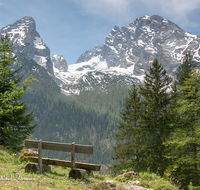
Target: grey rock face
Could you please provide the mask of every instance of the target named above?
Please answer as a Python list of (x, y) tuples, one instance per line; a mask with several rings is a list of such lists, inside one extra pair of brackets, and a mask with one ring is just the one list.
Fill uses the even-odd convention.
[(95, 57), (101, 54), (101, 46), (97, 45), (95, 47), (88, 51), (87, 51), (79, 57), (76, 63), (84, 62), (88, 61), (93, 57)]
[(67, 64), (66, 60), (64, 59), (62, 55), (60, 57), (58, 54), (54, 54), (52, 58), (52, 61), (55, 68), (56, 68), (61, 72), (66, 72), (68, 67)]
[(107, 37), (106, 36), (105, 43), (100, 47), (91, 49), (80, 56), (77, 62), (81, 62), (88, 61), (94, 56), (100, 56), (102, 60), (106, 60), (108, 67), (114, 67), (119, 66), (122, 68), (127, 68), (134, 65), (133, 75), (141, 75), (149, 69), (149, 65), (156, 57), (162, 63), (168, 74), (174, 75), (177, 67), (180, 63), (185, 54), (189, 52), (193, 55), (194, 61), (200, 62), (200, 36), (194, 35), (189, 33), (182, 29), (172, 22), (161, 17), (156, 15), (150, 16), (145, 16), (135, 20), (134, 22), (126, 26), (122, 27), (115, 26)]
[(10, 40), (13, 44), (13, 49), (15, 54), (18, 55), (22, 53), (23, 52), (24, 53), (30, 58), (34, 60), (40, 65), (47, 69), (47, 71), (53, 75), (53, 67), (50, 56), (50, 50), (42, 40), (40, 37), (39, 33), (36, 31), (36, 27), (34, 19), (32, 17), (26, 16), (21, 19), (16, 21), (9, 25), (1, 29), (0, 34), (1, 32), (1, 36), (5, 36), (7, 34)]

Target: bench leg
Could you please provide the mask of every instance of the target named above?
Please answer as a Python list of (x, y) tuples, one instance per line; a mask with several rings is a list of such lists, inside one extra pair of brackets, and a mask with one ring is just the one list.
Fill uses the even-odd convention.
[[(25, 173), (36, 173), (40, 171), (38, 163), (28, 163), (25, 168)], [(51, 172), (51, 166), (50, 165), (42, 164), (42, 172)]]
[(70, 170), (69, 174), (69, 178), (79, 179), (83, 179), (85, 174), (92, 175), (93, 175), (92, 171), (90, 171), (83, 169), (74, 169)]

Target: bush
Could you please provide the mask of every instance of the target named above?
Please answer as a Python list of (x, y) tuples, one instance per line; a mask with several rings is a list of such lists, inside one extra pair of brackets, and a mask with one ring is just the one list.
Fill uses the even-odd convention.
[(18, 159), (19, 161), (24, 162), (28, 162), (28, 158), (29, 156), (33, 156), (38, 157), (38, 153), (34, 152), (30, 152), (28, 149), (24, 149)]

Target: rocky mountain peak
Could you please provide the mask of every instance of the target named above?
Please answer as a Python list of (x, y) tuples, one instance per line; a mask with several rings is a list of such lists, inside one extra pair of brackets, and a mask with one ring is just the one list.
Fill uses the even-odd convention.
[(19, 46), (26, 46), (24, 45), (31, 42), (35, 36), (38, 36), (39, 38), (39, 34), (36, 31), (36, 27), (35, 22), (33, 18), (29, 16), (27, 16), (20, 19), (18, 20), (5, 27), (1, 29), (1, 34), (3, 35), (7, 34), (9, 38), (13, 43), (14, 45), (16, 44)]
[(79, 57), (76, 63), (85, 62), (90, 60), (91, 58), (96, 56), (100, 54), (101, 50), (101, 46), (100, 45), (96, 45), (95, 47), (90, 50), (87, 51)]
[(47, 71), (53, 75), (53, 65), (51, 61), (50, 54), (50, 50), (43, 41), (40, 37), (39, 33), (36, 30), (36, 26), (35, 22), (33, 18), (29, 16), (26, 16), (20, 19), (1, 29), (1, 32), (0, 30), (2, 36), (8, 35), (9, 39), (13, 44), (13, 48), (14, 52), (18, 57), (21, 56), (22, 51), (26, 57), (32, 59), (47, 70)]
[(200, 54), (199, 49), (200, 37), (196, 35), (191, 34), (182, 29), (172, 22), (162, 17), (157, 15), (151, 16), (144, 16), (137, 19), (132, 23), (123, 27), (116, 26), (112, 29), (110, 33), (106, 38), (104, 44), (100, 47), (98, 52), (96, 51), (93, 57), (91, 52), (94, 52), (94, 48), (83, 53), (78, 60), (80, 64), (81, 61), (88, 61), (93, 60), (95, 56), (99, 58), (98, 59), (107, 63), (108, 68), (114, 67), (118, 67), (128, 69), (132, 69), (132, 74), (136, 76), (140, 76), (144, 74), (149, 68), (150, 63), (156, 58), (162, 63), (167, 71), (169, 75), (174, 75), (177, 67), (180, 63), (185, 54), (189, 52), (193, 55), (194, 61), (200, 62)]

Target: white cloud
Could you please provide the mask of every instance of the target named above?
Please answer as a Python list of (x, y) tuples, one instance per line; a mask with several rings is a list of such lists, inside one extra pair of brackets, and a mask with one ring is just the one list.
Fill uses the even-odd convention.
[(140, 17), (146, 15), (150, 16), (156, 14), (167, 18), (178, 24), (181, 23), (181, 27), (193, 24), (195, 27), (195, 22), (191, 23), (189, 17), (192, 12), (200, 9), (200, 0), (166, 0), (139, 0), (141, 1), (135, 0), (76, 0), (77, 5), (81, 6), (81, 14), (85, 15), (90, 14), (98, 18), (102, 18), (113, 21), (117, 21), (118, 25), (120, 23), (133, 22), (136, 17)]
[(75, 1), (80, 5), (81, 3), (82, 9), (82, 13), (85, 14), (92, 14), (96, 16), (97, 17), (105, 18), (111, 20), (126, 20), (130, 15), (130, 10), (131, 12), (130, 5), (131, 3), (135, 1), (136, 0), (80, 0)]
[(143, 4), (144, 4), (150, 8), (152, 12), (154, 10), (161, 13), (161, 15), (167, 15), (167, 17), (172, 19), (174, 22), (181, 23), (182, 21), (182, 26), (184, 25), (188, 25), (190, 21), (189, 19), (189, 15), (194, 11), (200, 9), (200, 1), (198, 0), (189, 0), (191, 1), (185, 0), (158, 0), (160, 1), (154, 0), (142, 0)]

